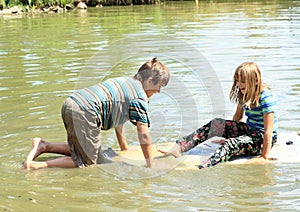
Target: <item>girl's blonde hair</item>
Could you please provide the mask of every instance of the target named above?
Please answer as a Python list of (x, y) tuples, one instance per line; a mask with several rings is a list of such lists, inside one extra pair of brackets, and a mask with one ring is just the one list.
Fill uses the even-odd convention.
[(152, 77), (152, 80), (155, 85), (159, 83), (161, 83), (161, 86), (166, 86), (168, 83), (170, 78), (170, 74), (168, 68), (163, 64), (156, 59), (158, 58), (154, 58), (149, 61), (145, 63), (140, 67), (138, 71), (135, 75), (134, 78), (142, 82), (150, 77)]
[[(237, 103), (246, 106), (250, 108), (258, 107), (259, 105), (259, 100), (261, 91), (265, 88), (270, 88), (264, 83), (263, 82), (261, 76), (261, 72), (257, 64), (253, 62), (244, 62), (236, 68), (235, 73), (233, 79), (233, 83), (229, 96), (230, 100), (234, 103)], [(240, 91), (237, 85), (237, 81), (241, 81), (246, 84), (245, 85), (245, 90), (244, 94)]]

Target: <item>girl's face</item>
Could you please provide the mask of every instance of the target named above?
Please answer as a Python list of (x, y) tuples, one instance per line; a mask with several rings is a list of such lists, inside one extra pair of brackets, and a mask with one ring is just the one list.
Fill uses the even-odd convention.
[(236, 84), (243, 95), (244, 93), (245, 95), (246, 87), (245, 79), (241, 78), (243, 77), (238, 77), (240, 78), (236, 81)]

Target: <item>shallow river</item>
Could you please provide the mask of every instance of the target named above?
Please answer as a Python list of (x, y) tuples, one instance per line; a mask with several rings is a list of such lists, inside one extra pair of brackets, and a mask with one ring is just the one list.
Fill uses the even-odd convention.
[[(261, 68), (264, 81), (270, 86), (277, 97), (279, 110), (279, 123), (281, 132), (294, 132), (300, 129), (300, 1), (269, 1), (199, 1), (198, 6), (193, 2), (166, 2), (160, 5), (90, 8), (86, 11), (75, 11), (64, 14), (25, 15), (16, 17), (0, 16), (0, 191), (0, 210), (5, 211), (97, 211), (242, 211), (247, 209), (255, 211), (300, 210), (300, 168), (299, 163), (259, 165), (230, 165), (224, 164), (208, 169), (193, 171), (180, 171), (171, 167), (164, 170), (151, 170), (140, 167), (117, 166), (93, 167), (82, 169), (47, 169), (27, 171), (22, 169), (22, 162), (30, 149), (31, 138), (39, 136), (54, 142), (65, 141), (66, 136), (60, 116), (61, 103), (74, 90), (115, 76), (133, 76), (140, 65), (155, 56), (168, 66), (172, 75), (170, 84), (150, 99), (151, 119), (151, 135), (155, 148), (165, 142), (171, 142), (215, 117), (231, 118), (234, 110), (234, 105), (227, 100), (233, 73), (236, 67), (244, 61), (256, 61)], [(104, 147), (118, 148), (114, 133), (110, 131), (102, 133)], [(129, 124), (126, 127), (126, 135), (130, 146), (138, 145), (134, 127)], [(45, 155), (41, 159), (49, 159), (57, 156)]]

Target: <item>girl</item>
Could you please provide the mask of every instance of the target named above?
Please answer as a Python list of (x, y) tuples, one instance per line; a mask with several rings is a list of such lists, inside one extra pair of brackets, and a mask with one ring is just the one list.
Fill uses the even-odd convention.
[[(268, 86), (262, 82), (260, 69), (255, 62), (246, 62), (237, 67), (233, 79), (233, 84), (229, 96), (231, 101), (237, 104), (237, 108), (232, 120), (226, 120), (218, 118), (214, 119), (194, 132), (177, 140), (175, 145), (167, 152), (158, 150), (166, 155), (172, 154), (176, 157), (189, 150), (208, 139), (212, 137), (217, 136), (225, 138), (219, 141), (222, 145), (217, 149), (213, 155), (197, 167), (201, 168), (213, 166), (221, 162), (228, 161), (232, 156), (249, 155), (261, 155), (251, 160), (254, 162), (263, 162), (267, 160), (273, 160), (269, 155), (271, 148), (277, 140), (278, 122), (276, 114), (276, 102)], [(245, 114), (247, 117), (246, 123), (242, 122)]]

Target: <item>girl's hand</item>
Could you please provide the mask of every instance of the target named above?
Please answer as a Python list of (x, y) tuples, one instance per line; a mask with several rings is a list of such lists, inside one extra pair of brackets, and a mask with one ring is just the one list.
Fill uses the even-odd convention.
[(260, 157), (255, 157), (251, 159), (250, 159), (245, 163), (250, 164), (263, 164), (275, 161), (275, 160), (279, 160), (276, 158), (269, 158), (265, 159), (264, 157), (258, 156)]
[(162, 149), (157, 149), (157, 151), (163, 154), (165, 155), (163, 156), (167, 156), (172, 155), (176, 158), (181, 156), (181, 153), (180, 148), (178, 144), (176, 144), (167, 151), (161, 150)]

